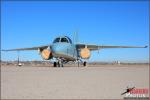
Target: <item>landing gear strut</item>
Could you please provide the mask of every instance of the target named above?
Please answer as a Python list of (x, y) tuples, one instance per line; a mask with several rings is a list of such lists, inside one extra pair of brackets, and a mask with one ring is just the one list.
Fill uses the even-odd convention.
[(63, 61), (59, 60), (61, 61), (58, 61), (58, 67), (63, 67)]

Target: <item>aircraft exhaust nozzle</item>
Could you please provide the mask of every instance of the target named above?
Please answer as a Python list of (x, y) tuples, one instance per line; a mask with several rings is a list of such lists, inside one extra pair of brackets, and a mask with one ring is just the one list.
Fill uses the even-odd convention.
[(41, 55), (43, 59), (48, 60), (52, 57), (52, 52), (50, 50), (46, 49), (45, 49), (41, 51)]
[(91, 54), (90, 55), (90, 50), (88, 48), (85, 48), (81, 49), (80, 53), (80, 57), (84, 59), (89, 59)]

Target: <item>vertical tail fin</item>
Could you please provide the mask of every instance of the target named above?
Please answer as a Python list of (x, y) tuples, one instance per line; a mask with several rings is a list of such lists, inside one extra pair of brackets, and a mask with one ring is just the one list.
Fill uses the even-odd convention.
[(75, 33), (74, 31), (73, 38), (73, 43), (76, 44), (79, 42), (78, 37), (78, 31), (76, 31)]

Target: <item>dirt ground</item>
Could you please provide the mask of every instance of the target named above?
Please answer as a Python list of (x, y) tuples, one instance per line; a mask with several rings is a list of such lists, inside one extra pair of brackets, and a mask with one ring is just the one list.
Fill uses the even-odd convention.
[(112, 65), (114, 66), (109, 65), (105, 66), (105, 65), (98, 67), (59, 67), (56, 68), (52, 67), (42, 67), (44, 66), (39, 67), (21, 66), (23, 67), (11, 66), (1, 66), (1, 99), (122, 99), (126, 95), (121, 95), (125, 90), (127, 86), (131, 87), (134, 86), (137, 88), (149, 88), (149, 69), (148, 65), (131, 65), (133, 66), (127, 65)]

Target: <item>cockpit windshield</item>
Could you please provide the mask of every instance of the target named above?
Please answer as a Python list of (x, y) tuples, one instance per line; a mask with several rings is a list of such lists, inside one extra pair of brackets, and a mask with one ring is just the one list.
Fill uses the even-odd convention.
[(68, 43), (72, 44), (72, 42), (70, 38), (66, 36), (62, 37), (59, 37), (54, 40), (53, 43), (57, 43), (60, 42), (64, 43)]
[(61, 38), (61, 42), (65, 42), (68, 43), (68, 42), (67, 38)]
[(56, 43), (60, 41), (60, 38), (56, 38), (53, 43)]

